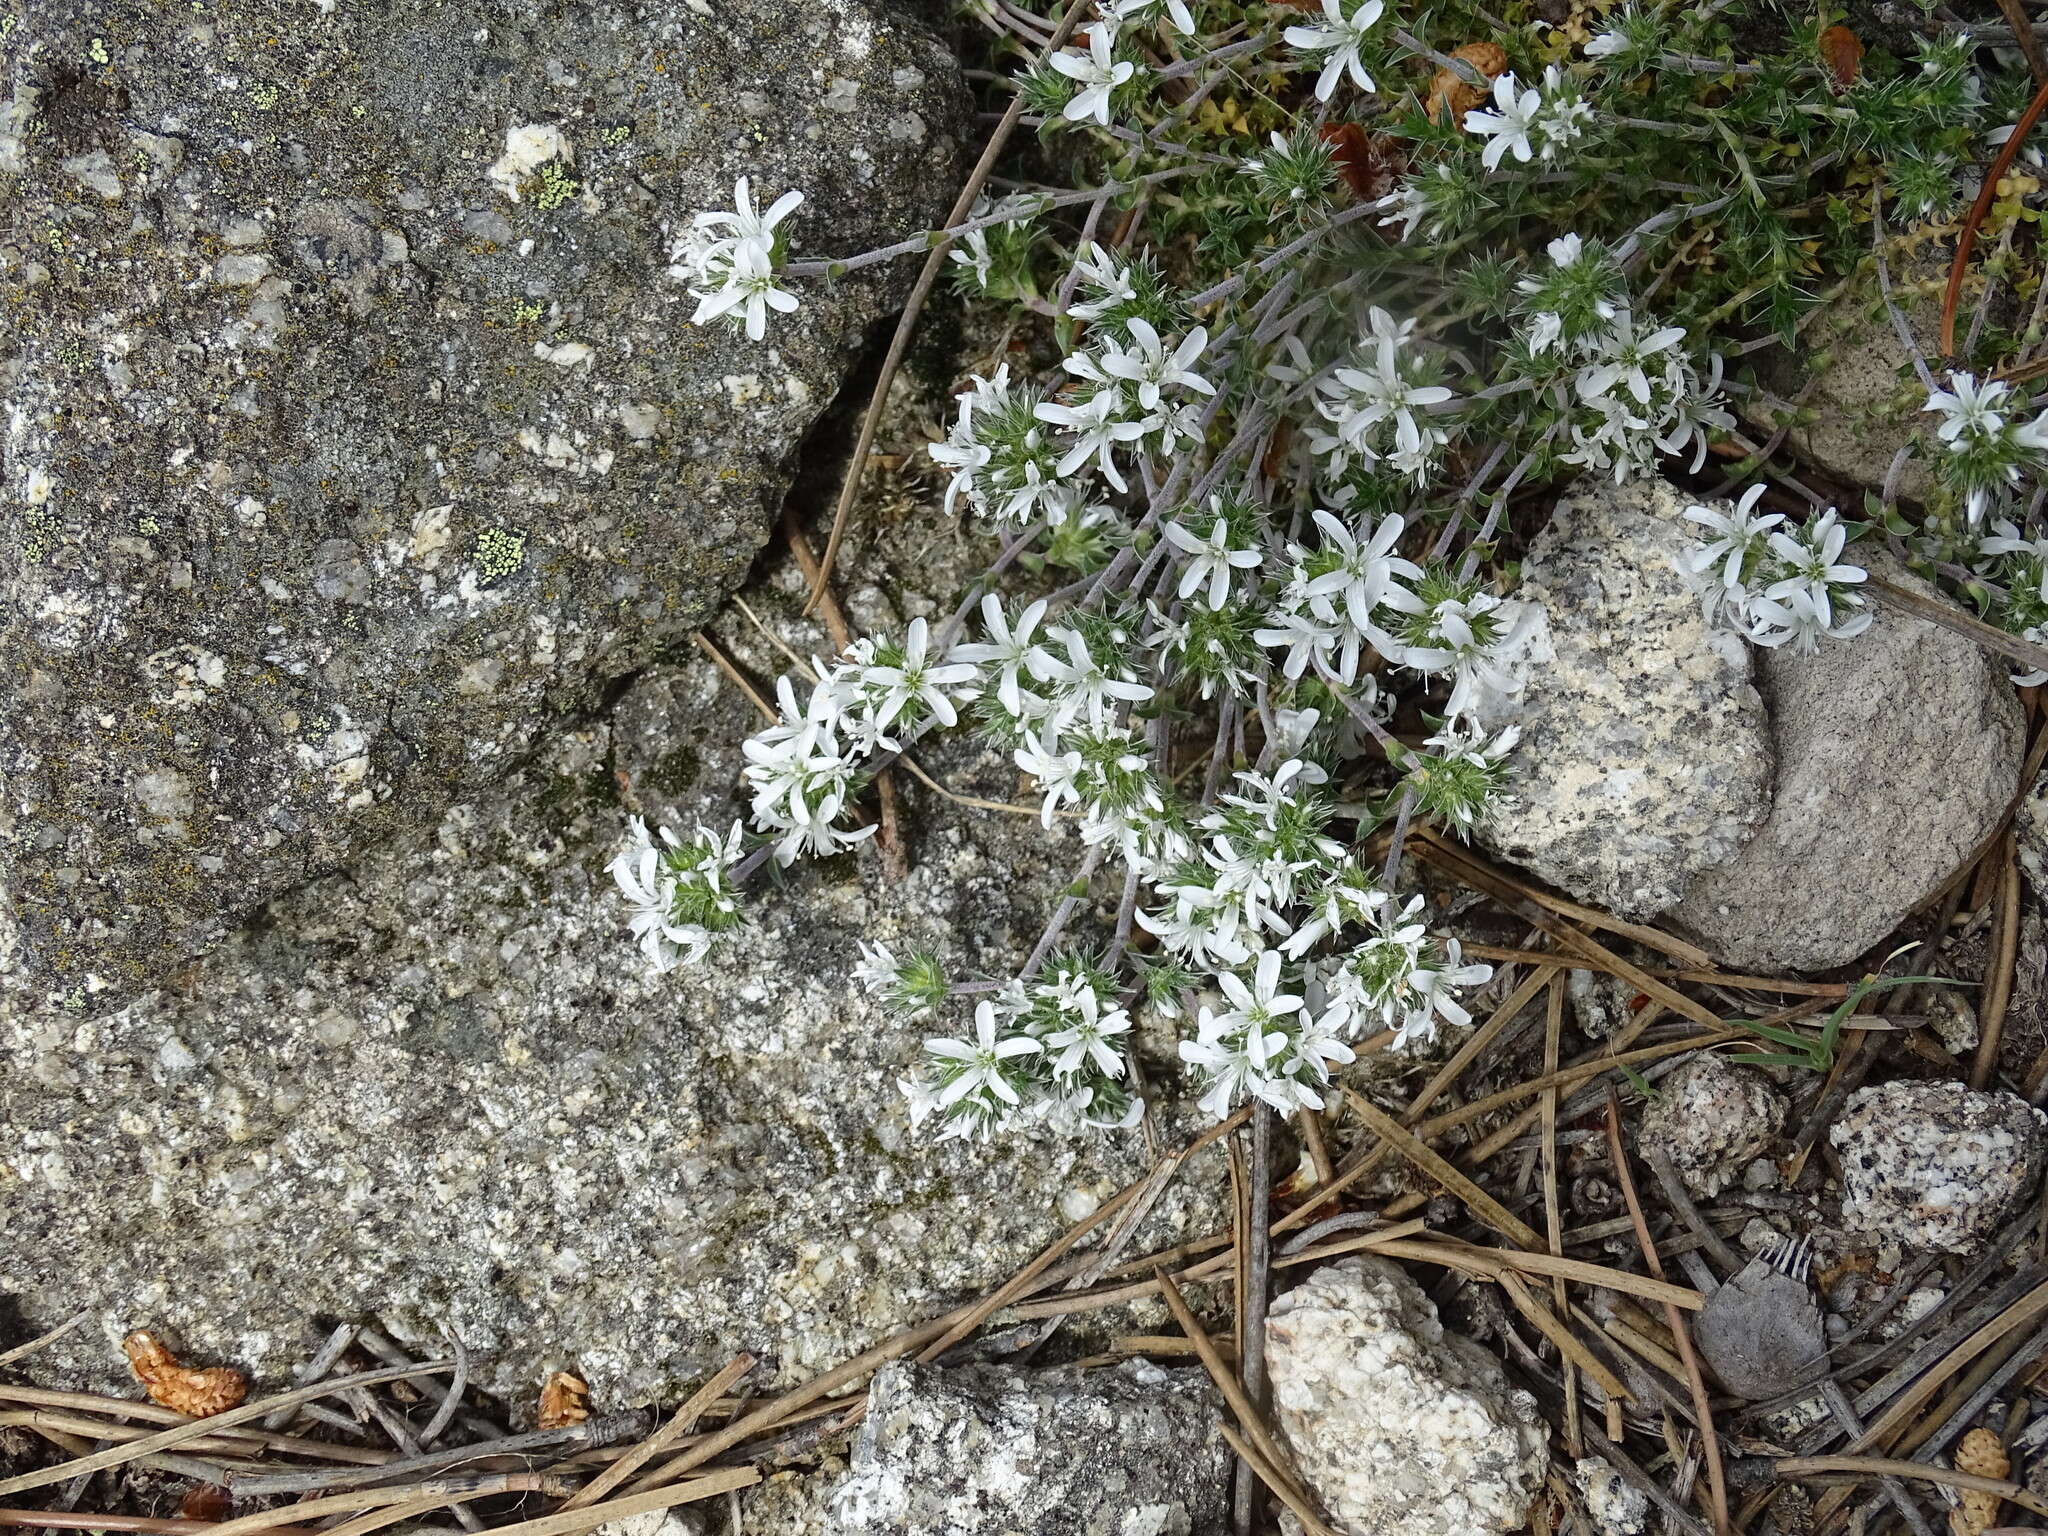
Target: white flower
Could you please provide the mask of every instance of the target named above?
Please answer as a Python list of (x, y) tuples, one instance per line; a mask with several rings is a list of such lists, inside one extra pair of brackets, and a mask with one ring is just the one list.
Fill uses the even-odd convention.
[(1999, 519), (1993, 524), (1993, 534), (1980, 537), (1978, 552), (1986, 557), (2012, 555), (2031, 562), (2039, 572), (2037, 594), (2042, 602), (2048, 603), (2048, 537), (2025, 538), (2018, 527), (2008, 519)]
[(2007, 421), (2002, 410), (2011, 388), (2001, 381), (1988, 380), (1980, 384), (1971, 372), (1950, 373), (1948, 390), (1933, 390), (1922, 410), (1939, 413), (1944, 417), (1937, 428), (1937, 436), (1955, 451), (1964, 451), (1973, 437), (1991, 438), (2003, 432)]
[(1129, 1031), (1132, 1026), (1128, 1013), (1120, 1008), (1102, 1012), (1099, 1001), (1091, 991), (1078, 994), (1068, 1014), (1078, 1016), (1077, 1021), (1068, 1027), (1046, 1034), (1046, 1046), (1061, 1052), (1052, 1065), (1055, 1076), (1070, 1077), (1090, 1062), (1104, 1075), (1117, 1079), (1125, 1074), (1126, 1062), (1120, 1051), (1109, 1044), (1110, 1040)]
[(1575, 387), (1580, 397), (1589, 401), (1611, 395), (1617, 385), (1625, 386), (1628, 396), (1639, 406), (1649, 405), (1653, 391), (1652, 366), (1662, 369), (1662, 362), (1652, 362), (1660, 354), (1673, 350), (1686, 334), (1684, 327), (1667, 326), (1640, 337), (1636, 333), (1634, 315), (1626, 310), (1619, 312), (1599, 342), (1598, 358), (1576, 376)]
[[(1405, 531), (1405, 520), (1397, 514), (1386, 517), (1375, 531), (1369, 518), (1363, 518), (1356, 532), (1326, 510), (1316, 509), (1311, 516), (1323, 536), (1322, 553), (1337, 556), (1334, 568), (1308, 581), (1303, 590), (1310, 599), (1341, 599), (1343, 614), (1357, 631), (1387, 651), (1392, 645), (1383, 641), (1374, 617), (1382, 604), (1406, 613), (1420, 611), (1421, 603), (1400, 582), (1420, 579), (1424, 573), (1418, 565), (1392, 552)], [(1335, 609), (1328, 602), (1311, 604), (1325, 619), (1335, 619)]]
[(1206, 605), (1218, 610), (1227, 604), (1234, 570), (1258, 568), (1264, 558), (1259, 550), (1233, 547), (1230, 523), (1221, 513), (1221, 497), (1211, 498), (1211, 504), (1217, 511), (1206, 539), (1178, 520), (1165, 526), (1166, 538), (1191, 556), (1183, 566), (1178, 592), (1185, 599), (1206, 585)]
[(1155, 328), (1141, 317), (1133, 317), (1125, 323), (1133, 342), (1129, 348), (1108, 351), (1100, 363), (1105, 374), (1134, 385), (1139, 406), (1148, 412), (1160, 407), (1162, 387), (1175, 386), (1212, 396), (1215, 386), (1190, 368), (1207, 346), (1207, 329), (1197, 326), (1168, 355)]
[(1585, 45), (1585, 52), (1588, 57), (1598, 58), (1609, 57), (1626, 51), (1629, 45), (1624, 23), (1628, 18), (1628, 13), (1623, 11), (1608, 28)]
[(1140, 0), (1099, 0), (1098, 8), (1101, 15), (1122, 25), (1144, 24), (1153, 21), (1162, 10), (1176, 28), (1186, 36), (1195, 36), (1196, 24), (1186, 0)]
[(1820, 637), (1850, 638), (1868, 629), (1874, 617), (1855, 588), (1868, 580), (1865, 569), (1841, 560), (1847, 536), (1832, 508), (1797, 533), (1774, 532), (1769, 535), (1769, 549), (1784, 564), (1786, 575), (1769, 585), (1749, 606), (1753, 621), (1751, 639), (1770, 647), (1792, 642), (1798, 650), (1813, 651)]
[(1463, 964), (1459, 940), (1452, 939), (1445, 941), (1443, 962), (1436, 967), (1418, 966), (1409, 974), (1408, 985), (1413, 1002), (1395, 1032), (1393, 1047), (1400, 1050), (1415, 1041), (1435, 1038), (1437, 1016), (1459, 1028), (1471, 1023), (1470, 1013), (1457, 1001), (1452, 988), (1482, 985), (1492, 977), (1493, 967), (1484, 963)]
[(1256, 1065), (1264, 1066), (1270, 1041), (1269, 1028), (1302, 1009), (1302, 997), (1279, 991), (1283, 957), (1278, 950), (1266, 950), (1258, 958), (1250, 986), (1237, 973), (1225, 972), (1216, 979), (1232, 1009), (1223, 1018), (1233, 1027), (1250, 1031), (1247, 1049)]
[(976, 1039), (972, 1042), (949, 1038), (929, 1038), (924, 1042), (928, 1054), (958, 1066), (945, 1068), (949, 1079), (936, 1095), (938, 1108), (950, 1108), (969, 1096), (985, 1093), (1012, 1107), (1022, 1102), (1002, 1063), (1042, 1051), (1041, 1042), (1018, 1033), (999, 1040), (995, 1004), (983, 1000), (975, 1010)]
[(1493, 85), (1494, 110), (1470, 109), (1466, 114), (1464, 126), (1468, 132), (1488, 139), (1482, 153), (1482, 162), (1488, 170), (1496, 170), (1505, 156), (1512, 153), (1518, 161), (1526, 163), (1534, 157), (1535, 147), (1531, 137), (1542, 105), (1542, 95), (1538, 89), (1520, 89), (1512, 71), (1497, 77)]
[(884, 944), (857, 941), (861, 959), (852, 972), (853, 978), (869, 994), (881, 994), (895, 988), (900, 972), (899, 963), (891, 950)]
[(775, 227), (805, 200), (802, 191), (786, 190), (764, 214), (757, 213), (752, 198), (749, 177), (742, 176), (736, 180), (734, 191), (735, 211), (710, 211), (697, 213), (693, 222), (698, 229), (727, 231), (724, 237), (745, 245), (757, 247), (765, 257), (773, 246)]
[(996, 695), (1003, 708), (1015, 717), (1025, 713), (1019, 675), (1039, 651), (1032, 639), (1048, 608), (1045, 599), (1038, 599), (1024, 609), (1013, 629), (997, 595), (986, 594), (980, 606), (988, 641), (959, 645), (952, 653), (957, 660), (996, 668)]
[(1078, 750), (1060, 751), (1055, 736), (1049, 731), (1034, 742), (1017, 749), (1013, 755), (1017, 767), (1037, 780), (1043, 799), (1041, 810), (1041, 824), (1049, 829), (1060, 806), (1065, 803), (1078, 803), (1080, 795), (1077, 779), (1085, 761)]
[(1093, 321), (1121, 305), (1134, 302), (1137, 297), (1135, 282), (1128, 267), (1122, 264), (1098, 242), (1091, 242), (1085, 255), (1077, 259), (1074, 272), (1096, 297), (1088, 301), (1068, 306), (1068, 314), (1084, 320)]
[(1377, 87), (1362, 63), (1360, 49), (1384, 13), (1383, 0), (1364, 0), (1346, 17), (1341, 0), (1321, 0), (1325, 19), (1321, 26), (1292, 26), (1284, 30), (1285, 41), (1309, 54), (1327, 54), (1316, 88), (1317, 100), (1329, 102), (1339, 81), (1347, 72), (1358, 90), (1371, 92)]
[[(1112, 676), (1095, 661), (1081, 633), (1068, 627), (1048, 631), (1049, 647), (1036, 652), (1026, 663), (1035, 677), (1060, 689), (1061, 696), (1056, 702), (1052, 720), (1062, 728), (1084, 710), (1092, 727), (1104, 726), (1113, 701), (1139, 702), (1152, 697), (1154, 689), (1121, 676)], [(1066, 660), (1062, 661), (1052, 645), (1065, 650)]]
[(901, 665), (866, 667), (863, 680), (880, 686), (885, 692), (875, 722), (884, 728), (915, 700), (941, 724), (949, 728), (957, 723), (957, 713), (947, 689), (974, 681), (975, 667), (964, 661), (934, 664), (927, 659), (928, 625), (924, 618), (917, 618), (907, 628)]
[(1049, 61), (1054, 69), (1083, 87), (1064, 107), (1063, 115), (1069, 122), (1092, 118), (1104, 127), (1110, 126), (1111, 92), (1132, 77), (1136, 67), (1131, 61), (1115, 61), (1112, 56), (1116, 37), (1115, 27), (1105, 20), (1090, 26), (1088, 51), (1085, 55), (1069, 48), (1052, 55)]
[(700, 824), (693, 839), (685, 844), (670, 827), (661, 827), (658, 847), (641, 817), (629, 820), (627, 845), (607, 866), (632, 911), (629, 924), (645, 956), (659, 973), (702, 961), (717, 935), (738, 923), (737, 906), (725, 873), (742, 857), (743, 833), (736, 822), (725, 839)]
[(1057, 475), (1071, 475), (1091, 458), (1095, 458), (1104, 477), (1119, 492), (1129, 488), (1112, 460), (1116, 446), (1144, 437), (1153, 424), (1145, 420), (1132, 421), (1124, 416), (1125, 401), (1119, 387), (1098, 388), (1078, 405), (1044, 401), (1035, 408), (1036, 418), (1067, 430), (1073, 440), (1055, 468)]
[(718, 318), (734, 314), (741, 320), (749, 340), (760, 341), (765, 335), (767, 311), (771, 308), (781, 313), (794, 313), (800, 305), (796, 295), (777, 286), (767, 253), (748, 244), (734, 249), (729, 267), (725, 269), (722, 288), (692, 288), (692, 296), (700, 300), (691, 322), (700, 326)]
[(1782, 513), (1757, 515), (1755, 510), (1767, 487), (1760, 483), (1749, 488), (1727, 513), (1720, 513), (1707, 506), (1695, 504), (1685, 508), (1684, 517), (1705, 527), (1713, 537), (1686, 556), (1687, 567), (1697, 575), (1708, 571), (1718, 563), (1722, 565), (1720, 584), (1729, 590), (1743, 587), (1746, 562), (1763, 546), (1772, 529), (1784, 521)]

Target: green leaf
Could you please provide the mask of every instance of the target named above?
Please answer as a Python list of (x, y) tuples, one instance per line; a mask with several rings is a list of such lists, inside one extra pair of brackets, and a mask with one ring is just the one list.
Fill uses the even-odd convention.
[(1731, 1053), (1728, 1058), (1731, 1062), (1763, 1066), (1780, 1066), (1814, 1068), (1815, 1064), (1811, 1057), (1778, 1053)]

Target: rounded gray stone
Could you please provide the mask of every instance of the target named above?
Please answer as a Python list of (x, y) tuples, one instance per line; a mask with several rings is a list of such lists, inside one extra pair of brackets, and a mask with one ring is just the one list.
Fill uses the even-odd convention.
[[(2025, 744), (2023, 722), (2005, 663), (1962, 636), (1882, 604), (1869, 631), (1846, 641), (1823, 641), (1813, 655), (1786, 648), (1759, 653), (1759, 686), (1768, 707), (1776, 774), (1768, 818), (1740, 851), (1700, 876), (1668, 915), (1672, 923), (1736, 969), (1813, 971), (1850, 963), (1892, 934), (1900, 922), (1935, 895), (1996, 825), (2016, 790)], [(1929, 594), (1932, 590), (1880, 554), (1866, 557), (1873, 571)]]

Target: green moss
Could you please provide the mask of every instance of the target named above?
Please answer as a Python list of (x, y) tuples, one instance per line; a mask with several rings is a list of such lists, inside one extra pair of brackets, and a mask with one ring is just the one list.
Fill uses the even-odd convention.
[(497, 585), (518, 571), (524, 563), (526, 536), (523, 531), (501, 528), (485, 529), (477, 535), (471, 559), (487, 587)]
[(560, 162), (552, 161), (542, 167), (527, 184), (526, 195), (533, 205), (544, 212), (555, 211), (572, 199), (580, 188), (580, 181), (569, 175)]

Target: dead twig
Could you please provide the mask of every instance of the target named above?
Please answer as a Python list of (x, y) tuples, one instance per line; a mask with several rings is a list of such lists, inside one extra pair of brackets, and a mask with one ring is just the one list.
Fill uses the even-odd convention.
[(601, 1501), (649, 1461), (691, 1431), (704, 1411), (755, 1367), (756, 1360), (744, 1352), (720, 1370), (692, 1395), (662, 1427), (561, 1504), (562, 1512), (584, 1507)]
[(1998, 184), (2022, 148), (2044, 109), (2048, 109), (2048, 81), (2043, 82), (1985, 173), (1978, 194), (1962, 225), (1944, 293), (1941, 315), (1941, 339), (1944, 356), (1955, 357), (1954, 327), (1960, 296), (1976, 236), (1996, 196)]
[(1999, 913), (1996, 943), (1987, 962), (1979, 1020), (1979, 1039), (1969, 1078), (1970, 1087), (1981, 1092), (1991, 1085), (1996, 1073), (2004, 1022), (2015, 984), (2022, 896), (2015, 833), (2008, 833), (1997, 901)]
[[(1709, 1496), (1715, 1532), (1720, 1536), (1732, 1536), (1722, 1455), (1704, 1380), (1680, 1308), (1666, 1302), (1666, 1320), (1687, 1375), (1709, 1481)], [(1657, 1279), (1663, 1279), (1663, 1268), (1630, 1172), (1622, 1137), (1619, 1103), (1609, 1089), (1605, 1123), (1616, 1179), (1622, 1190), (1646, 1265)]]
[(256, 1420), (277, 1409), (346, 1391), (437, 1374), (453, 1369), (451, 1361), (436, 1361), (364, 1372), (326, 1382), (312, 1384), (272, 1397), (241, 1405), (205, 1420), (188, 1421), (140, 1440), (51, 1468), (37, 1469), (0, 1482), (0, 1496), (61, 1482), (84, 1473), (124, 1464), (145, 1455), (171, 1450), (238, 1424)]

